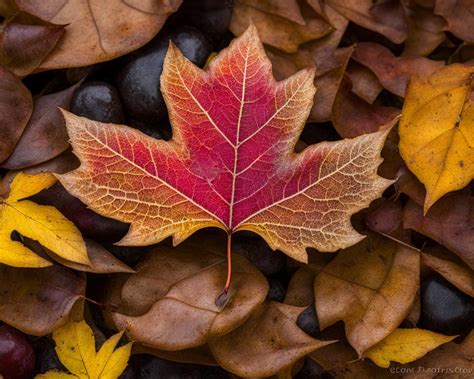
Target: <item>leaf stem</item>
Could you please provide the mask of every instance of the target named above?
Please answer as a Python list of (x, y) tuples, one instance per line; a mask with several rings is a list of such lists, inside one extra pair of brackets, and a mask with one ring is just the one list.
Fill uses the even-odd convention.
[(231, 282), (232, 270), (232, 266), (231, 245), (232, 233), (230, 232), (228, 233), (227, 242), (227, 278), (226, 283), (224, 289), (224, 293), (226, 294), (228, 293)]

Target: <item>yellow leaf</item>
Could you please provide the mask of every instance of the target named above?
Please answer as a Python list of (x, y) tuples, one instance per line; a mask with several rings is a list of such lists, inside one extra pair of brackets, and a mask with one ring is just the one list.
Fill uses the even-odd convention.
[(446, 67), (427, 78), (419, 77), (412, 78), (406, 94), (399, 130), (400, 138), (400, 153), (408, 167), (425, 186), (427, 192), (424, 207), (425, 213), (440, 198), (446, 193), (463, 188), (474, 178), (474, 98), (473, 93), (474, 67), (455, 64)]
[(0, 199), (0, 263), (18, 267), (44, 267), (52, 265), (51, 262), (39, 256), (19, 242), (11, 240), (11, 234), (14, 230), (26, 237), (34, 239), (66, 260), (85, 264), (89, 263), (86, 246), (79, 230), (54, 207), (39, 205), (27, 200), (22, 200), (39, 192), (57, 182), (52, 174), (27, 175), (20, 173), (15, 176), (10, 186), (10, 192), (6, 199)]
[(387, 368), (390, 366), (390, 361), (398, 362), (403, 364), (411, 362), (420, 358), (430, 351), (445, 343), (452, 340), (457, 336), (447, 336), (427, 330), (419, 329), (397, 329), (380, 342), (369, 349), (365, 352), (364, 356), (369, 358), (380, 367)]
[[(130, 356), (132, 343), (129, 343), (117, 349), (115, 349), (123, 333), (116, 334), (105, 341), (97, 353), (95, 347), (95, 339), (92, 331), (85, 321), (77, 322), (70, 321), (52, 334), (56, 344), (56, 351), (61, 362), (75, 377), (82, 379), (117, 379), (125, 369)], [(62, 378), (58, 376), (44, 376), (44, 379), (49, 379)], [(52, 373), (48, 371), (45, 375)]]

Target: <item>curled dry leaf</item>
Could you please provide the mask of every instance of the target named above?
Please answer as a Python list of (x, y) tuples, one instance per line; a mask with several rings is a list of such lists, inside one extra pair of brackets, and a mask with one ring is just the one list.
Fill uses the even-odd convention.
[(72, 308), (85, 294), (86, 281), (82, 275), (60, 266), (37, 269), (16, 268), (0, 264), (0, 320), (26, 333), (37, 336), (42, 336), (50, 333), (65, 323)]
[(308, 353), (334, 342), (335, 341), (321, 341), (313, 338), (304, 333), (296, 324), (297, 318), (304, 308), (273, 302), (265, 302), (255, 310), (248, 321), (236, 330), (223, 336), (209, 341), (210, 349), (216, 360), (223, 368), (237, 375), (245, 377), (265, 377), (270, 376), (289, 368)]
[(231, 298), (223, 309), (216, 307), (216, 298), (222, 291), (227, 272), (225, 254), (207, 249), (201, 245), (186, 242), (175, 249), (170, 247), (162, 246), (149, 253), (146, 259), (139, 263), (136, 269), (137, 273), (125, 279), (118, 278), (106, 302), (119, 305), (118, 311), (107, 315), (119, 330), (124, 329), (129, 339), (151, 348), (174, 351), (196, 347), (206, 343), (208, 339), (228, 333), (244, 322), (259, 304), (263, 303), (268, 291), (268, 284), (264, 276), (243, 257), (237, 254), (233, 255), (233, 279), (230, 289)]
[(434, 12), (438, 15), (442, 16), (447, 22), (446, 30), (448, 30), (466, 43), (474, 44), (474, 31), (472, 27), (474, 24), (474, 14), (472, 2), (471, 0), (459, 0), (455, 1), (449, 0), (436, 0)]
[(295, 272), (292, 277), (288, 285), (284, 301), (284, 303), (289, 305), (302, 307), (306, 307), (314, 303), (314, 296), (313, 285), (316, 272), (306, 267), (302, 267)]
[(311, 146), (297, 155), (293, 150), (311, 107), (314, 94), (313, 70), (303, 70), (286, 80), (277, 83), (271, 75), (271, 63), (266, 57), (255, 28), (251, 27), (211, 61), (207, 70), (200, 70), (184, 57), (175, 46), (171, 45), (166, 57), (161, 82), (173, 129), (173, 138), (169, 141), (155, 140), (132, 128), (90, 121), (65, 112), (66, 122), (74, 151), (81, 161), (79, 169), (58, 177), (66, 189), (98, 213), (132, 224), (128, 234), (118, 243), (122, 245), (141, 245), (152, 244), (172, 235), (176, 245), (201, 228), (213, 226), (226, 230), (229, 234), (241, 230), (250, 230), (262, 236), (273, 250), (279, 249), (296, 260), (307, 261), (306, 247), (313, 247), (325, 252), (352, 245), (364, 238), (351, 226), (350, 217), (380, 195), (391, 182), (377, 175), (377, 168), (381, 162), (380, 153), (388, 131), (366, 135), (350, 140), (322, 143)]
[(33, 108), (33, 102), (32, 97), (29, 91), (22, 83), (20, 79), (5, 68), (0, 65), (0, 116), (1, 120), (0, 133), (0, 162), (5, 161), (14, 149), (30, 118)]
[[(404, 378), (415, 379), (430, 379), (434, 378), (441, 379), (446, 379), (453, 378), (453, 376), (469, 378), (472, 377), (472, 367), (474, 359), (474, 331), (471, 332), (462, 343), (449, 342), (430, 352), (422, 358), (407, 367), (414, 368), (413, 372), (404, 376)], [(437, 370), (418, 370), (418, 367), (437, 368)]]
[(430, 351), (445, 343), (452, 341), (456, 336), (447, 336), (427, 330), (419, 329), (396, 329), (388, 336), (376, 345), (367, 350), (364, 355), (372, 360), (380, 367), (388, 368), (391, 361), (402, 363), (407, 363), (412, 362), (422, 357)]
[(408, 34), (408, 27), (405, 13), (399, 0), (378, 1), (374, 4), (373, 0), (327, 0), (327, 3), (351, 21), (365, 28), (379, 33), (396, 43), (402, 43), (406, 38)]
[(368, 42), (359, 42), (356, 46), (353, 54), (351, 58), (357, 62), (369, 68), (377, 77), (384, 88), (398, 96), (404, 97), (409, 79), (413, 76), (417, 76), (426, 77), (436, 72), (444, 66), (444, 62), (440, 61), (435, 61), (422, 57), (397, 57), (387, 48), (376, 43)]
[(474, 269), (474, 202), (474, 197), (461, 193), (455, 193), (447, 196), (439, 201), (424, 216), (422, 206), (411, 200), (407, 203), (404, 209), (403, 220), (403, 226), (407, 229), (412, 229), (431, 238), (444, 246), (457, 255), (472, 269)]
[(425, 186), (427, 192), (424, 205), (425, 214), (430, 207), (446, 193), (463, 188), (474, 178), (474, 98), (473, 94), (474, 66), (466, 66), (458, 64), (448, 66), (428, 77), (413, 77), (408, 88), (402, 113), (399, 130), (400, 140), (400, 153), (407, 166)]
[(351, 138), (378, 131), (385, 125), (393, 125), (397, 122), (400, 111), (393, 107), (387, 107), (375, 104), (370, 104), (352, 92), (352, 84), (347, 74), (343, 79), (337, 91), (332, 109), (332, 121), (335, 128), (342, 137)]
[(415, 298), (419, 285), (419, 274), (420, 260), (419, 253), (415, 251), (386, 238), (375, 235), (370, 235), (367, 239), (355, 246), (340, 252), (316, 277), (314, 284), (316, 307), (321, 330), (340, 320), (344, 320), (347, 339), (360, 356), (369, 348), (380, 341), (396, 329), (406, 316)]
[(70, 321), (53, 333), (53, 338), (56, 344), (56, 352), (61, 362), (72, 375), (57, 371), (49, 371), (35, 377), (39, 379), (54, 379), (65, 378), (88, 379), (108, 379), (119, 378), (122, 373), (126, 369), (131, 352), (132, 342), (117, 348), (123, 332), (114, 335), (104, 342), (98, 351), (96, 351), (94, 333), (85, 321), (76, 322)]
[[(78, 229), (55, 208), (41, 205), (25, 199), (53, 185), (57, 181), (52, 174), (42, 174), (30, 176), (20, 172), (11, 181), (8, 194), (0, 194), (0, 220), (2, 227), (0, 231), (0, 263), (18, 267), (42, 267), (51, 266), (51, 262), (37, 255), (20, 242), (13, 240), (11, 234), (15, 231), (21, 235), (37, 241), (45, 247), (53, 251), (64, 259), (83, 264), (89, 263), (85, 244)], [(4, 177), (3, 182), (3, 187), (8, 188), (9, 177)]]
[[(288, 10), (286, 11), (287, 17), (282, 17), (282, 12), (280, 9), (277, 16), (272, 2), (268, 1), (260, 2), (256, 8), (254, 0), (234, 0), (233, 11), (230, 27), (230, 30), (236, 35), (241, 35), (253, 22), (256, 26), (263, 43), (277, 48), (288, 53), (293, 53), (297, 52), (299, 46), (306, 42), (320, 38), (331, 32), (332, 28), (323, 17), (319, 16), (315, 11), (302, 2), (298, 3), (304, 6), (300, 14), (303, 18), (303, 23), (291, 20), (296, 17), (294, 10), (292, 19), (288, 18)], [(292, 4), (293, 8), (298, 7), (298, 4)]]
[(40, 69), (50, 69), (85, 66), (112, 59), (135, 50), (145, 44), (157, 34), (168, 17), (177, 10), (182, 1), (178, 0), (128, 0), (124, 1), (120, 0), (66, 0), (62, 1), (46, 0), (42, 1), (30, 0), (16, 0), (20, 9), (57, 25), (65, 25), (66, 32), (63, 38), (52, 52), (41, 64)]
[(423, 265), (435, 271), (441, 275), (452, 284), (465, 293), (474, 298), (474, 271), (461, 263), (444, 257), (442, 249), (426, 248), (421, 256)]
[(5, 21), (0, 31), (0, 64), (6, 67), (16, 75), (22, 77), (27, 75), (33, 72), (53, 49), (65, 32), (64, 26), (58, 25), (22, 24), (15, 18)]
[(27, 126), (13, 152), (7, 160), (1, 166), (10, 169), (20, 169), (45, 162), (54, 158), (69, 148), (68, 135), (64, 124), (64, 120), (58, 108), (59, 107), (67, 109), (73, 94), (80, 84), (79, 83), (65, 90), (58, 92), (38, 97), (34, 101), (34, 105), (33, 112)]

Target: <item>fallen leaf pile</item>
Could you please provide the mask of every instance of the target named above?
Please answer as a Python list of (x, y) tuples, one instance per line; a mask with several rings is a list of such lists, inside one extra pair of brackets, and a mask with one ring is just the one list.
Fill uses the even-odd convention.
[(287, 378), (392, 378), (472, 377), (474, 370), (474, 62), (474, 2), (443, 0), (127, 0), (4, 0), (0, 8), (0, 378), (144, 379), (154, 377)]

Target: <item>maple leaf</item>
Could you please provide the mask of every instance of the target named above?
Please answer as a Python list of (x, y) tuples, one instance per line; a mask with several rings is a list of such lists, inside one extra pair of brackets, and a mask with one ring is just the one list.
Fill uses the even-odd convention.
[(57, 371), (49, 371), (44, 374), (36, 375), (37, 379), (75, 378), (84, 379), (107, 379), (118, 378), (125, 369), (127, 365), (131, 352), (132, 342), (115, 349), (122, 336), (123, 332), (117, 333), (104, 342), (97, 353), (95, 349), (95, 339), (92, 330), (84, 320), (80, 322), (69, 322), (53, 333), (53, 338), (56, 343), (56, 351), (61, 362), (72, 374), (68, 374)]
[(424, 214), (438, 200), (447, 193), (465, 187), (474, 177), (474, 103), (472, 95), (474, 75), (474, 67), (455, 64), (442, 69), (429, 77), (413, 77), (407, 90), (406, 96), (399, 127), (400, 143), (400, 153), (408, 167), (425, 186), (427, 191), (424, 206)]
[(424, 355), (442, 344), (452, 341), (457, 336), (447, 336), (427, 330), (414, 328), (412, 329), (397, 329), (376, 345), (367, 350), (365, 355), (374, 361), (378, 366), (386, 368), (390, 367), (390, 361), (395, 361), (403, 364), (414, 361), (424, 356)]
[[(37, 255), (20, 242), (12, 240), (11, 235), (13, 231), (19, 232), (22, 236), (30, 238), (39, 242), (45, 247), (51, 250), (64, 259), (75, 262), (85, 264), (89, 263), (86, 247), (79, 230), (56, 209), (52, 207), (39, 205), (25, 199), (56, 183), (56, 178), (51, 174), (43, 174), (30, 176), (20, 172), (13, 179), (10, 185), (8, 196), (0, 196), (0, 222), (1, 226), (0, 233), (0, 263), (18, 267), (44, 267), (52, 265), (51, 262)], [(6, 183), (0, 183), (5, 187)]]
[(131, 224), (130, 232), (117, 244), (124, 245), (144, 245), (156, 243), (172, 234), (175, 246), (200, 228), (214, 226), (226, 230), (230, 236), (234, 231), (249, 230), (260, 234), (273, 249), (279, 249), (299, 261), (307, 261), (306, 247), (314, 247), (321, 251), (332, 251), (352, 245), (364, 238), (351, 227), (350, 217), (380, 195), (391, 182), (378, 176), (376, 172), (387, 131), (365, 135), (354, 139), (313, 145), (297, 155), (293, 150), (312, 105), (315, 89), (313, 84), (314, 70), (306, 69), (281, 82), (276, 82), (271, 73), (271, 64), (264, 52), (255, 28), (251, 27), (213, 60), (205, 71), (196, 67), (171, 44), (165, 60), (161, 82), (173, 129), (173, 138), (169, 141), (155, 140), (127, 126), (98, 123), (64, 112), (72, 145), (81, 162), (79, 169), (57, 177), (68, 191), (99, 213)]

